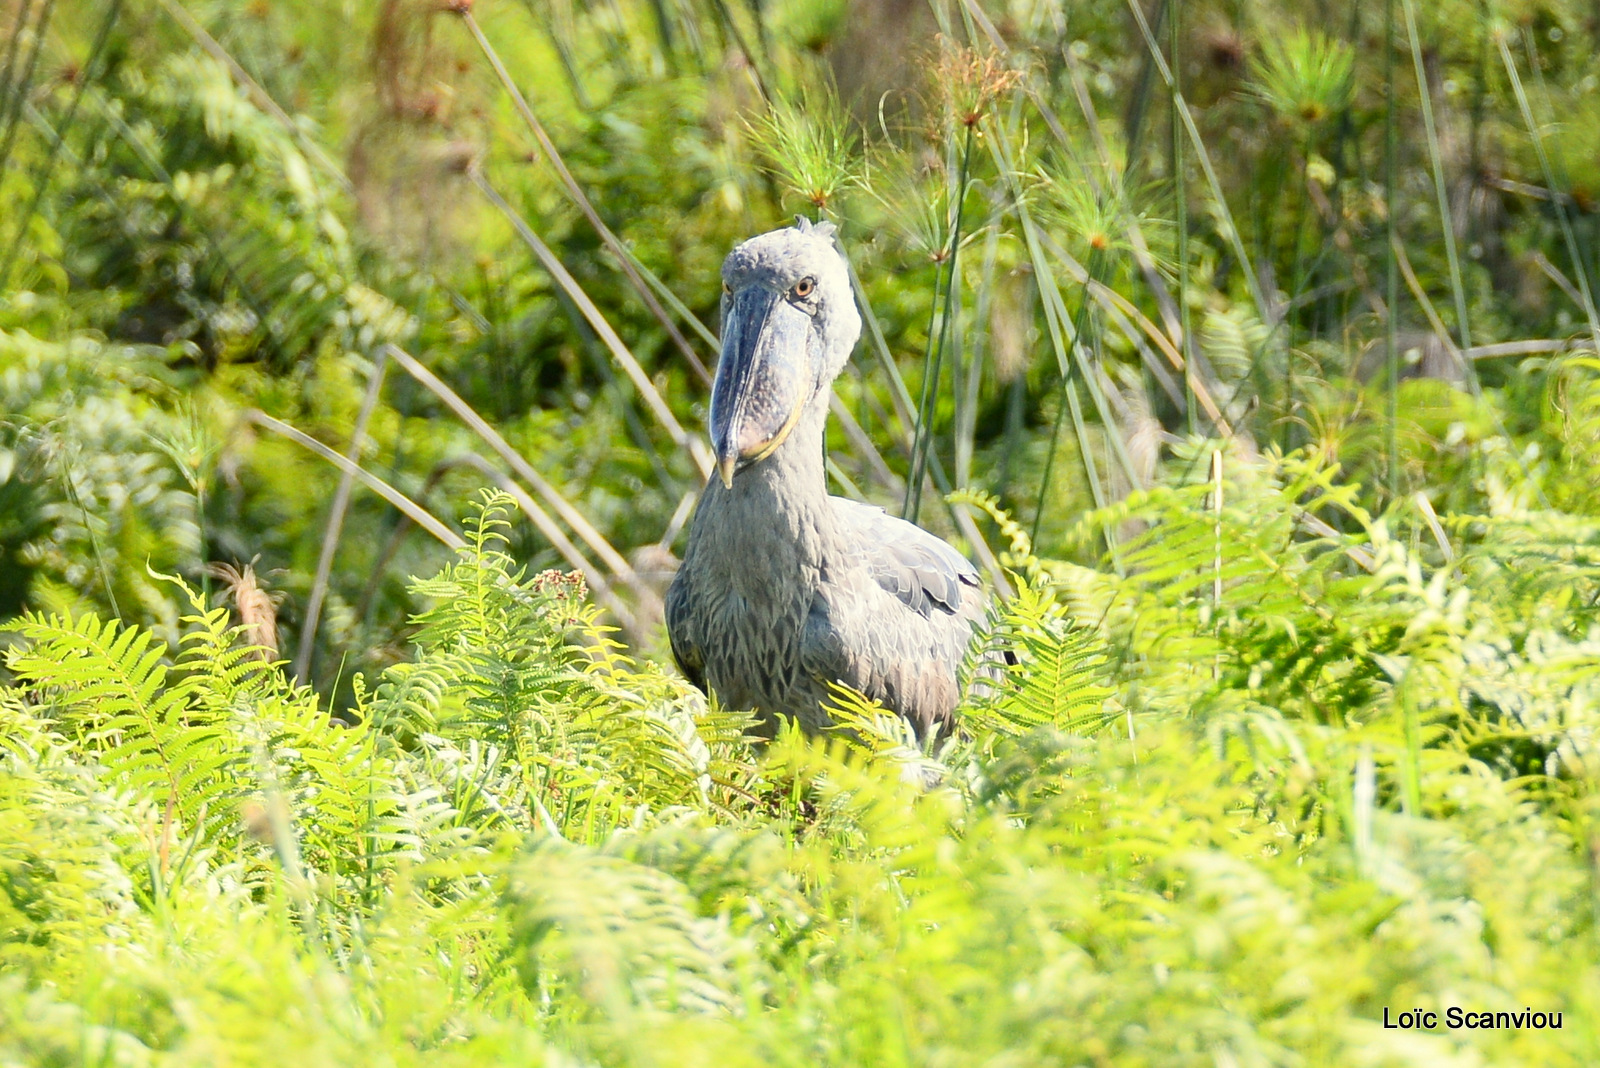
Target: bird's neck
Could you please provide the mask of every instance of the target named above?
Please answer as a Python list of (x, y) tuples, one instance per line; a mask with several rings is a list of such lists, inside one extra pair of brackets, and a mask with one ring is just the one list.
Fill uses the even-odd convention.
[(824, 501), (826, 497), (824, 438), (827, 410), (825, 396), (807, 404), (789, 435), (770, 455), (740, 472), (735, 479), (730, 494), (751, 496), (752, 501), (768, 499), (792, 506), (809, 500)]
[(824, 440), (828, 395), (825, 391), (807, 405), (793, 430), (769, 456), (737, 473), (730, 489), (713, 476), (701, 506), (719, 514), (722, 536), (739, 543), (740, 556), (749, 559), (752, 567), (820, 567), (832, 525), (825, 477)]

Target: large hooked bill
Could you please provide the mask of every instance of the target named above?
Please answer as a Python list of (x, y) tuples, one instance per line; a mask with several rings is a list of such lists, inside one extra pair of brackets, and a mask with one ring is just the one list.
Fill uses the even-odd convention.
[(816, 378), (809, 357), (812, 317), (766, 286), (751, 285), (731, 295), (725, 317), (721, 352), (712, 392), (710, 422), (712, 446), (721, 480), (730, 489), (736, 471), (765, 458), (781, 445), (798, 421)]

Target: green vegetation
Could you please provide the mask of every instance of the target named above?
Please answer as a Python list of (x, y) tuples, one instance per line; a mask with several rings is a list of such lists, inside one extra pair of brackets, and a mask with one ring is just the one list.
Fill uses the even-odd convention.
[[(1600, 1055), (1600, 166), (1600, 34), (1590, 8), (1560, 1), (1322, 6), (1211, 3), (745, 0), (263, 2), (0, 0), (0, 1064), (1591, 1065)], [(749, 741), (747, 715), (710, 704), (666, 665), (659, 604), (706, 461), (701, 441), (722, 255), (797, 210), (837, 220), (871, 315), (829, 433), (833, 491), (902, 509), (966, 548), (1006, 590), (986, 640), (1022, 662), (968, 699), (961, 735), (924, 746), (883, 710), (841, 691), (837, 736)], [(1561, 1029), (1386, 1029), (1402, 1010), (1561, 1013)]]

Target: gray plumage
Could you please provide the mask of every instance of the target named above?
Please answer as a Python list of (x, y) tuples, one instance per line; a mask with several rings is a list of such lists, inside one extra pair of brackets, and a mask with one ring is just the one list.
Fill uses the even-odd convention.
[(844, 261), (832, 242), (832, 226), (801, 221), (795, 227), (764, 234), (739, 245), (724, 261), (723, 347), (711, 398), (711, 438), (719, 469), (698, 504), (683, 562), (666, 597), (666, 618), (674, 655), (686, 676), (729, 706), (792, 717), (814, 732), (830, 722), (823, 708), (834, 680), (849, 685), (911, 720), (921, 732), (949, 722), (959, 698), (958, 669), (986, 604), (977, 572), (966, 559), (934, 535), (872, 507), (827, 495), (823, 444), (830, 386), (860, 335), (860, 325)]

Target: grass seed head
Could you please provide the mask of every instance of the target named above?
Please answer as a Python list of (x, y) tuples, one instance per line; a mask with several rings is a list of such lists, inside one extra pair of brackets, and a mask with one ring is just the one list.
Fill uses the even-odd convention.
[(843, 191), (862, 184), (857, 140), (850, 121), (834, 94), (830, 91), (803, 94), (797, 98), (775, 98), (765, 115), (746, 125), (753, 144), (768, 163), (768, 170), (779, 182), (786, 194), (799, 196), (819, 211), (825, 211)]
[(1252, 92), (1282, 119), (1293, 125), (1309, 128), (1316, 127), (1339, 112), (1349, 103), (1353, 85), (1354, 54), (1349, 45), (1318, 32), (1301, 28), (1285, 36), (1268, 38), (1264, 44), (1261, 58), (1253, 64)]
[(962, 127), (971, 128), (978, 125), (996, 100), (1019, 84), (1023, 75), (1022, 71), (1006, 67), (999, 55), (993, 52), (983, 52), (957, 44), (942, 36), (939, 40), (939, 57), (934, 67), (938, 90), (943, 98), (946, 114)]

